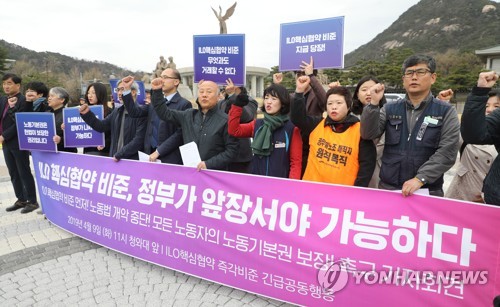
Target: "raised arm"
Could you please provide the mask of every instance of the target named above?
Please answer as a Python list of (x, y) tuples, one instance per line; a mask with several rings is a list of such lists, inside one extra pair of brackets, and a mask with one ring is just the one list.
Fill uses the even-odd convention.
[(479, 75), (477, 86), (473, 88), (471, 93), (467, 98), (462, 117), (461, 128), (461, 132), (465, 143), (472, 144), (491, 144), (500, 142), (500, 112), (496, 111), (487, 116), (485, 115), (486, 103), (488, 99), (488, 93), (497, 81), (499, 77), (495, 72), (492, 71), (488, 72), (484, 72)]
[(309, 76), (310, 80), (310, 85), (313, 92), (318, 102), (318, 106), (321, 110), (325, 110), (326, 108), (326, 92), (325, 90), (318, 79), (314, 74), (314, 61), (312, 55), (310, 58), (310, 62), (308, 63), (304, 61), (302, 61), (301, 69), (303, 69), (306, 76)]
[[(148, 116), (149, 108), (147, 105), (142, 105), (142, 106), (135, 103), (132, 96), (131, 95), (127, 95), (124, 93), (123, 99), (123, 103), (130, 117), (135, 118), (142, 117), (146, 117)], [(121, 80), (121, 84), (122, 84), (126, 92), (130, 91), (133, 83), (135, 79), (131, 76), (127, 76)]]
[(241, 123), (241, 119), (244, 108), (248, 105), (249, 99), (247, 95), (240, 94), (236, 96), (229, 112), (228, 125), (228, 131), (231, 136), (243, 138), (247, 138), (253, 136), (255, 124), (255, 119), (247, 123)]
[(297, 77), (295, 94), (292, 100), (291, 105), (291, 110), (290, 117), (293, 124), (301, 130), (302, 135), (309, 135), (312, 131), (322, 119), (322, 117), (316, 117), (307, 115), (306, 110), (304, 93), (310, 82), (310, 78), (307, 76), (302, 76), (298, 78)]
[(381, 137), (385, 130), (386, 118), (385, 111), (384, 107), (380, 108), (379, 104), (384, 94), (385, 88), (383, 84), (376, 84), (370, 88), (371, 97), (371, 102), (363, 108), (363, 111), (361, 115), (361, 135), (362, 139), (369, 140), (374, 140)]
[(159, 118), (165, 121), (174, 121), (177, 125), (182, 126), (183, 122), (183, 113), (187, 111), (171, 110), (163, 101), (164, 99), (162, 90), (163, 80), (160, 78), (156, 78), (152, 80), (151, 86), (152, 92), (151, 98), (152, 100), (151, 104), (154, 106), (154, 109), (157, 114)]
[(114, 116), (108, 116), (104, 119), (103, 120), (99, 120), (92, 111), (90, 111), (89, 107), (87, 104), (83, 104), (85, 105), (80, 106), (80, 114), (82, 118), (85, 122), (87, 124), (93, 129), (96, 131), (101, 132), (106, 132), (111, 130), (111, 118)]

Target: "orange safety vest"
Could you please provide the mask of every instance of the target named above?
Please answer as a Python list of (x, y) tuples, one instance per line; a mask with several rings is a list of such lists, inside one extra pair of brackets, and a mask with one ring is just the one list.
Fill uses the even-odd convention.
[(325, 119), (323, 119), (309, 135), (309, 143), (310, 147), (306, 170), (303, 176), (303, 180), (313, 181), (346, 185), (354, 185), (359, 169), (359, 162), (358, 158), (359, 154), (360, 132), (360, 122), (355, 123), (342, 133), (337, 133), (333, 132), (330, 126), (324, 126)]

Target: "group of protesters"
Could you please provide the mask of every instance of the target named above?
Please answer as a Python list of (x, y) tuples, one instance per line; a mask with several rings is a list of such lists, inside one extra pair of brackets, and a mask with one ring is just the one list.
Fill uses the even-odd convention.
[[(421, 189), (428, 189), (429, 195), (500, 205), (500, 191), (494, 187), (500, 184), (500, 159), (496, 158), (500, 143), (500, 109), (500, 94), (494, 88), (499, 76), (493, 71), (481, 73), (466, 102), (461, 124), (455, 107), (448, 102), (454, 94), (451, 89), (442, 91), (434, 98), (431, 89), (437, 77), (435, 59), (426, 55), (412, 55), (403, 62), (401, 71), (406, 97), (386, 104), (383, 83), (373, 76), (362, 77), (353, 92), (334, 81), (326, 91), (317, 77), (312, 58), (301, 63), (295, 73), (296, 88), (292, 95), (281, 83), (283, 77), (281, 73), (273, 75), (273, 83), (264, 90), (261, 116), (257, 117), (258, 102), (249, 96), (244, 86), (235, 86), (229, 78), (221, 98), (218, 84), (209, 80), (199, 81), (196, 108), (177, 92), (182, 77), (175, 68), (167, 68), (151, 82), (151, 104), (137, 104), (137, 84), (131, 76), (124, 77), (117, 84), (119, 104), (113, 109), (109, 108), (106, 87), (99, 82), (88, 85), (80, 112), (82, 119), (94, 130), (105, 133), (105, 145), (92, 148), (85, 148), (83, 153), (110, 156), (116, 161), (123, 159), (138, 159), (138, 150), (147, 153), (150, 161), (182, 165), (180, 146), (193, 142), (197, 145), (201, 160), (197, 166), (197, 170), (212, 169), (259, 175), (390, 190), (399, 190), (406, 198)], [(23, 214), (38, 209), (35, 186), (29, 163), (29, 152), (19, 149), (15, 117), (15, 112), (54, 112), (56, 124), (56, 135), (53, 139), (60, 151), (76, 152), (75, 148), (63, 147), (64, 130), (62, 110), (70, 100), (67, 91), (59, 86), (49, 90), (42, 82), (31, 82), (25, 86), (25, 95), (21, 94), (21, 77), (7, 72), (2, 79), (5, 96), (0, 97), (0, 141), (17, 200), (7, 211), (21, 210)], [(444, 175), (457, 161), (459, 152), (457, 172), (445, 194), (443, 189)], [(104, 119), (98, 119), (90, 109), (89, 105), (104, 105)]]

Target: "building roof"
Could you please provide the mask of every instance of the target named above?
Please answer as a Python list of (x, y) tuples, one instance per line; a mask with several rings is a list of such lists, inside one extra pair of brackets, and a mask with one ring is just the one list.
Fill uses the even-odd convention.
[(497, 46), (484, 49), (479, 50), (475, 50), (475, 54), (480, 55), (486, 55), (484, 56), (491, 55), (500, 55), (500, 45), (497, 45)]

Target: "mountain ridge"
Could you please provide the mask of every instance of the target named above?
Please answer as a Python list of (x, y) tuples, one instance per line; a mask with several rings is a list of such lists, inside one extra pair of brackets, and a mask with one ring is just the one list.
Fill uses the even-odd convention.
[(423, 0), (411, 7), (386, 29), (369, 42), (359, 47), (345, 56), (345, 66), (349, 67), (361, 60), (379, 60), (391, 49), (400, 47), (413, 49), (416, 53), (425, 53), (434, 54), (445, 53), (450, 50), (456, 50), (460, 52), (472, 51), (490, 47), (500, 44), (500, 4), (489, 0)]

